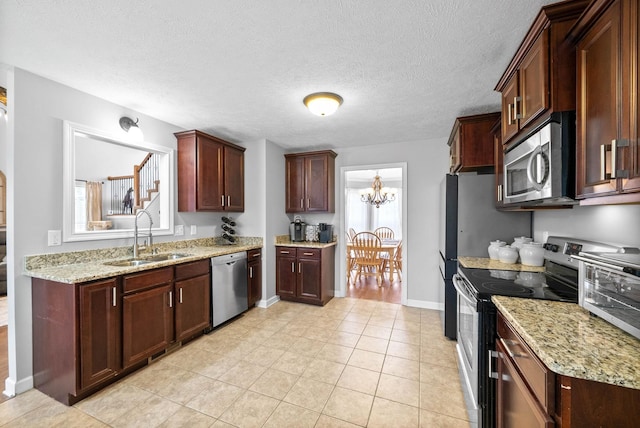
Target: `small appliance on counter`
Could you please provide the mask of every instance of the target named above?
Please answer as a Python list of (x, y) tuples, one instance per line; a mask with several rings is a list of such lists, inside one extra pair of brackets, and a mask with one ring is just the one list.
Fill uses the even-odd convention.
[(318, 227), (319, 231), (319, 242), (322, 243), (327, 243), (332, 242), (333, 234), (333, 226), (329, 224), (323, 223), (319, 223)]
[(231, 244), (236, 244), (237, 241), (235, 228), (236, 224), (234, 220), (229, 217), (223, 216), (222, 219), (223, 223), (221, 227), (223, 231), (222, 237), (226, 243)]
[(300, 216), (295, 216), (294, 221), (290, 223), (290, 240), (293, 242), (300, 242), (305, 241), (306, 235), (306, 224), (302, 221)]

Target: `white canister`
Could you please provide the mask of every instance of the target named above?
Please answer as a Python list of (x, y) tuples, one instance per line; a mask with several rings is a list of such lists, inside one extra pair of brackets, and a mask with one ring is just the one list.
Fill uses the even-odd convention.
[(518, 256), (518, 251), (516, 247), (506, 245), (501, 247), (500, 248), (498, 253), (499, 257), (499, 261), (510, 264), (516, 263)]
[(529, 237), (522, 236), (520, 237), (516, 237), (515, 236), (514, 241), (510, 246), (515, 247), (519, 250), (520, 250), (525, 243), (528, 243), (533, 241), (533, 239)]
[(490, 259), (494, 260), (498, 260), (499, 258), (498, 252), (499, 252), (500, 247), (505, 246), (506, 242), (498, 240), (494, 241), (490, 241), (490, 244), (488, 248), (488, 251)]
[(522, 247), (519, 252), (522, 264), (532, 266), (544, 266), (544, 249), (542, 243), (534, 242), (530, 242), (522, 245)]

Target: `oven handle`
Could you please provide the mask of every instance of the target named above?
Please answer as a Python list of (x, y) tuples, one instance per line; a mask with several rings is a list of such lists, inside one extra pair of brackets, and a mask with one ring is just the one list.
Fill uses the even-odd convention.
[(511, 349), (509, 345), (518, 345), (518, 342), (509, 339), (505, 340), (504, 338), (499, 338), (499, 342), (500, 341), (507, 352), (507, 353), (512, 359), (519, 358), (528, 358), (528, 355), (524, 354), (520, 354), (516, 353)]
[(597, 260), (578, 255), (572, 255), (571, 258), (588, 263), (594, 265), (611, 269), (618, 271), (625, 272), (624, 267), (613, 264), (612, 264)]
[(473, 299), (469, 297), (463, 287), (458, 283), (463, 281), (463, 279), (457, 274), (455, 274), (452, 279), (454, 287), (458, 293), (459, 297), (460, 295), (465, 300), (471, 305), (475, 307), (478, 303)]

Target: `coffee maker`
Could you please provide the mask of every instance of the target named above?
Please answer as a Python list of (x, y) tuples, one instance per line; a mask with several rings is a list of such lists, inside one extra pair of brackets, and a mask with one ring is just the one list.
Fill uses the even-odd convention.
[(301, 242), (305, 240), (306, 226), (299, 216), (296, 216), (293, 222), (290, 223), (290, 240), (293, 242)]
[(319, 229), (319, 242), (322, 243), (327, 243), (332, 242), (333, 238), (333, 236), (332, 225), (324, 223), (319, 223), (318, 227)]

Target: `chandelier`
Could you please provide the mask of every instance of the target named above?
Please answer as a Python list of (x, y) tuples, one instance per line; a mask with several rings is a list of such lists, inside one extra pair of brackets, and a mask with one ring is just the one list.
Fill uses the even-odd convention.
[(361, 196), (361, 201), (369, 204), (374, 205), (378, 208), (383, 205), (395, 200), (396, 196), (395, 189), (388, 188), (384, 187), (380, 176), (376, 174), (373, 182), (371, 188), (364, 189), (360, 192)]

